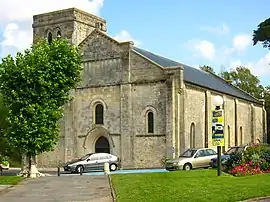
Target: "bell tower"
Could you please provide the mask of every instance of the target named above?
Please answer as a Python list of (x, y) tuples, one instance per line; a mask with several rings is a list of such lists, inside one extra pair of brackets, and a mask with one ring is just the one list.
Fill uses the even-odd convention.
[(98, 29), (104, 32), (108, 31), (106, 30), (106, 21), (103, 19), (94, 15), (88, 13), (75, 8), (70, 8), (68, 9), (60, 10), (52, 12), (35, 15), (33, 17), (33, 22), (32, 26), (33, 30), (33, 40), (34, 44), (39, 38), (46, 38), (50, 40), (57, 37), (64, 37), (68, 39), (72, 43), (78, 45), (95, 29)]

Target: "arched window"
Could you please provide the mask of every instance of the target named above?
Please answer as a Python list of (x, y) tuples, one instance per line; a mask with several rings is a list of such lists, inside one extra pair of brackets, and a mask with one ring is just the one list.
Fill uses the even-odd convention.
[(57, 38), (59, 38), (61, 37), (61, 31), (59, 29), (57, 32), (57, 36), (56, 34)]
[(104, 117), (104, 109), (102, 104), (97, 104), (95, 108), (95, 124), (104, 124), (104, 119), (103, 121)]
[(195, 124), (193, 123), (191, 123), (190, 130), (190, 148), (195, 148)]
[(230, 126), (228, 124), (228, 130), (227, 128), (228, 132), (227, 134), (228, 134), (227, 140), (228, 144), (228, 146), (229, 148), (231, 143), (230, 138), (231, 138), (230, 131)]
[(241, 125), (240, 128), (240, 141), (239, 141), (242, 146), (243, 143), (243, 130)]
[(51, 32), (49, 32), (47, 38), (48, 36), (48, 43), (51, 44), (53, 37)]
[(153, 111), (152, 113), (151, 111), (147, 113), (147, 117), (148, 127), (148, 133), (154, 133), (154, 116)]

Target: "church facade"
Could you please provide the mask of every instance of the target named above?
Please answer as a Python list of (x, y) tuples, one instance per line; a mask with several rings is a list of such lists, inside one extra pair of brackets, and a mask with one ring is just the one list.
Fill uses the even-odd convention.
[(136, 168), (161, 167), (163, 157), (174, 157), (191, 147), (212, 147), (211, 139), (212, 121), (211, 123), (212, 98), (216, 95), (222, 96), (224, 100), (223, 108), (225, 112), (225, 141), (226, 147), (235, 145), (239, 145), (262, 140), (266, 130), (265, 112), (263, 101), (258, 100), (215, 75), (199, 70), (139, 48), (134, 46), (132, 42), (120, 42), (107, 35), (106, 20), (74, 8), (57, 11), (33, 16), (33, 25), (34, 43), (39, 37), (52, 38), (61, 36), (66, 38), (72, 43), (80, 46), (83, 56), (83, 63), (82, 80), (78, 88), (74, 89), (71, 93), (74, 98), (65, 107), (64, 117), (61, 121), (61, 129), (59, 142), (53, 151), (40, 154), (37, 159), (38, 167), (55, 167), (59, 164), (92, 152), (108, 152), (116, 155), (121, 158), (123, 168)]

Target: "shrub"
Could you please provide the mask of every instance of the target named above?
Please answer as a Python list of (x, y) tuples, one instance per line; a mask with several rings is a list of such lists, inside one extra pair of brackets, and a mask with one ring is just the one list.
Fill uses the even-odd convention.
[(270, 172), (270, 148), (268, 145), (264, 144), (259, 144), (261, 145), (253, 145), (249, 147), (241, 154), (236, 154), (231, 156), (225, 163), (227, 169), (225, 171), (235, 176), (242, 176), (258, 174), (265, 172)]

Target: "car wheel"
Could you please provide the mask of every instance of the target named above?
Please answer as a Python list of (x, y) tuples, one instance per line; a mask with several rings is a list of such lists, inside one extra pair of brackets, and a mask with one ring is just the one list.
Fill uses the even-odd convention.
[(79, 173), (82, 171), (83, 172), (84, 171), (84, 167), (81, 165), (80, 165), (76, 167), (76, 172)]
[(185, 165), (184, 163), (183, 170), (184, 170), (188, 171), (192, 169), (192, 165), (190, 163), (186, 163)]
[(115, 164), (111, 164), (110, 167), (110, 171), (116, 171), (117, 169), (117, 165)]

